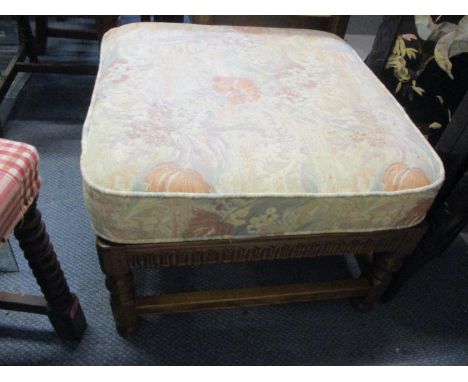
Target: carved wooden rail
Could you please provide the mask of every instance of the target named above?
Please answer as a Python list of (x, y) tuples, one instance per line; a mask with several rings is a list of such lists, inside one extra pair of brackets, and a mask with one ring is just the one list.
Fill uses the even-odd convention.
[[(245, 239), (195, 241), (191, 242), (147, 244), (117, 244), (98, 238), (97, 245), (101, 267), (106, 276), (106, 285), (111, 295), (111, 304), (118, 332), (124, 336), (136, 334), (138, 326), (138, 316), (143, 314), (187, 312), (197, 310), (227, 308), (310, 301), (314, 300), (338, 298), (353, 298), (353, 306), (364, 311), (370, 309), (389, 285), (393, 272), (397, 271), (404, 256), (412, 252), (425, 229), (425, 223), (406, 229), (383, 231), (308, 235), (304, 236), (268, 237)], [(281, 259), (296, 259), (309, 257), (343, 255), (350, 253), (375, 253), (373, 260), (359, 278), (317, 283), (307, 283), (287, 285), (212, 291), (198, 291), (148, 296), (136, 296), (132, 270), (136, 268), (144, 268), (256, 261), (271, 261)]]

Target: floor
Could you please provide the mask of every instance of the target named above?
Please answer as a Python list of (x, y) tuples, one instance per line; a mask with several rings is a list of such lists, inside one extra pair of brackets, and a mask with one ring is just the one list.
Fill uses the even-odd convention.
[[(377, 306), (375, 310), (367, 314), (357, 313), (346, 300), (293, 304), (254, 308), (145, 317), (142, 321), (140, 332), (134, 337), (127, 339), (119, 337), (114, 328), (103, 276), (99, 269), (94, 243), (94, 236), (82, 198), (82, 186), (79, 168), (81, 130), (93, 88), (94, 77), (84, 76), (33, 74), (19, 94), (5, 129), (6, 137), (35, 144), (41, 156), (40, 168), (43, 184), (39, 205), (72, 290), (79, 295), (89, 326), (81, 342), (77, 343), (62, 341), (55, 336), (46, 317), (4, 311), (0, 311), (0, 364), (57, 365), (287, 365), (443, 365), (468, 364), (468, 248), (460, 238), (445, 253), (426, 266), (391, 303)], [(302, 261), (193, 267), (137, 272), (138, 291), (203, 289), (209, 287), (230, 287), (345, 277), (348, 273), (345, 260), (338, 257)], [(90, 62), (97, 61), (97, 43), (87, 41), (67, 42), (51, 38), (48, 53), (50, 59)], [(0, 289), (39, 293), (38, 289), (16, 242), (11, 241), (21, 272), (0, 274)]]

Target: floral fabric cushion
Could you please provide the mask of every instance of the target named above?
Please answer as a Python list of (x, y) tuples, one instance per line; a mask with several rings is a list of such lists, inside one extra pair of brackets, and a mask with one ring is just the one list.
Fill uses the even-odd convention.
[(358, 231), (368, 231), (408, 227), (422, 221), (444, 179), (443, 167), (440, 160), (400, 106), (348, 45), (338, 37), (324, 32), (306, 30), (151, 23), (136, 23), (113, 29), (103, 38), (99, 71), (83, 134), (81, 166), (83, 176), (85, 201), (97, 234), (110, 241), (122, 243), (142, 243)]

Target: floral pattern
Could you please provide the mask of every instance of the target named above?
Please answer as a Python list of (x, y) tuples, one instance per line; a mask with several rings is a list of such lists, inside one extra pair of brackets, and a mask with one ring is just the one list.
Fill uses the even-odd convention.
[(258, 89), (252, 81), (246, 78), (241, 78), (223, 77), (215, 76), (213, 79), (214, 87), (215, 91), (227, 93), (229, 101), (234, 104), (239, 104), (247, 102), (253, 102), (257, 101), (260, 97), (260, 93)]
[(418, 168), (410, 168), (402, 163), (394, 163), (387, 168), (384, 175), (383, 182), (385, 191), (394, 191), (408, 189), (415, 189), (427, 186), (431, 183), (423, 171)]
[(151, 192), (173, 192), (196, 193), (205, 193), (214, 192), (212, 186), (207, 183), (200, 174), (193, 170), (187, 169), (180, 169), (175, 163), (164, 163), (157, 166), (148, 173), (145, 177), (145, 181), (147, 185), (146, 191)]
[(414, 16), (384, 16), (384, 20), (377, 35), (381, 36), (374, 42), (374, 47), (385, 46), (385, 40), (391, 37), (387, 32), (393, 28), (394, 23), (399, 23), (391, 51), (388, 57), (383, 57), (384, 53), (378, 54), (378, 47), (367, 62), (372, 66), (385, 59), (385, 70), (377, 74), (385, 85), (395, 96), (417, 126), (434, 147), (452, 118), (452, 115), (456, 110), (467, 89), (466, 70), (468, 59), (468, 16), (444, 15), (435, 16), (423, 15)]
[(423, 218), (443, 180), (443, 168), (440, 160), (401, 108), (345, 42), (333, 35), (319, 31), (170, 24), (145, 23), (128, 25), (109, 31), (103, 39), (98, 77), (83, 133), (81, 166), (85, 199), (96, 234), (114, 242), (136, 243), (374, 230), (398, 228), (415, 224)]

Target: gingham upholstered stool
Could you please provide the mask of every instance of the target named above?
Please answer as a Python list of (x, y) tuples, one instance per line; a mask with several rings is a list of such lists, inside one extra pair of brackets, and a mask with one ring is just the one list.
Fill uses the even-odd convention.
[(45, 297), (35, 296), (16, 293), (0, 292), (0, 309), (14, 310), (47, 315), (59, 336), (69, 339), (80, 339), (86, 326), (86, 322), (77, 297), (70, 291), (48, 235), (40, 213), (36, 207), (36, 202), (40, 185), (38, 170), (39, 157), (35, 148), (24, 143), (0, 139), (0, 237), (3, 243), (13, 231), (40, 287)]
[[(100, 67), (84, 130), (81, 162), (85, 199), (98, 240), (97, 245), (118, 330), (123, 336), (136, 333), (138, 315), (345, 297), (353, 297), (354, 305), (363, 310), (370, 308), (386, 289), (403, 256), (410, 254), (424, 231), (424, 218), (445, 177), (441, 161), (396, 101), (346, 43), (335, 35), (319, 31), (266, 28), (147, 23), (126, 25), (108, 32), (102, 42)], [(134, 289), (133, 268), (285, 259), (344, 254), (371, 254), (362, 258), (363, 272), (359, 278), (325, 282), (230, 290), (137, 296)]]

